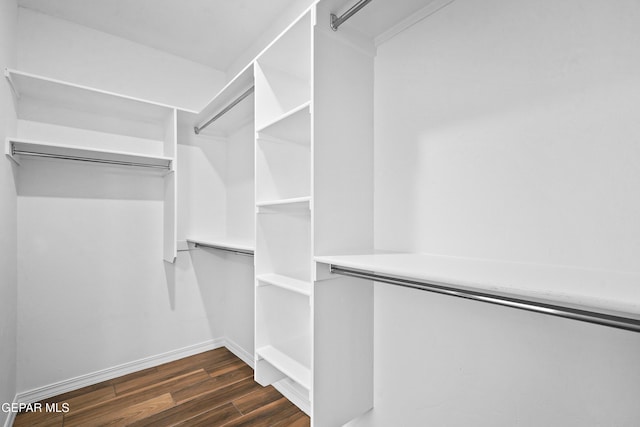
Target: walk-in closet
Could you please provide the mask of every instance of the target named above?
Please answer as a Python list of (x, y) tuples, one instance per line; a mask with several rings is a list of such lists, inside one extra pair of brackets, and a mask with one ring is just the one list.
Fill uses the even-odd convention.
[(189, 0), (183, 1), (3, 0), (0, 6), (0, 135), (5, 149), (0, 174), (0, 425), (120, 425), (378, 427), (401, 426), (639, 426), (640, 414), (640, 119), (640, 4), (635, 0), (488, 1), (458, 0)]

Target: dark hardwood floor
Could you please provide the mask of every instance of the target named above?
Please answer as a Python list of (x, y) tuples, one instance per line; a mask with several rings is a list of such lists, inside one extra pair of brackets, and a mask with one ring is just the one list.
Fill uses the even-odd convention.
[[(42, 427), (47, 426), (213, 426), (235, 427), (240, 426), (254, 426), (301, 427), (310, 425), (310, 418), (270, 386), (263, 387), (253, 381), (253, 370), (224, 347), (206, 352), (57, 396), (42, 402), (42, 411), (26, 412), (17, 415), (14, 426)], [(47, 402), (50, 406), (57, 402), (59, 413), (46, 411)], [(64, 407), (68, 405), (68, 412), (63, 413)]]

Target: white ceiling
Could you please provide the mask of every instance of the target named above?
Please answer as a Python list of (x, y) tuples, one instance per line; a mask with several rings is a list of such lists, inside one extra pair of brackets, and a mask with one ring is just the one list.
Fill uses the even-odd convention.
[(19, 5), (34, 10), (114, 35), (210, 66), (225, 72), (237, 58), (256, 41), (259, 35), (263, 33), (294, 0), (75, 0), (19, 0)]

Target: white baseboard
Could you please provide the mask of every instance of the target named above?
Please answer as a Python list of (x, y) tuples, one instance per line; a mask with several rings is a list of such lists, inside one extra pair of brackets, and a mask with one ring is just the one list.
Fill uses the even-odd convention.
[[(13, 412), (9, 412), (7, 415), (7, 417), (4, 424), (4, 427), (12, 427), (15, 420), (16, 415), (17, 414)], [(17, 403), (14, 398), (14, 402), (12, 403)]]
[(235, 342), (225, 337), (224, 342), (224, 346), (235, 355), (248, 365), (253, 369), (255, 369), (255, 364), (254, 355), (248, 352), (243, 348)]
[(16, 394), (14, 401), (18, 403), (32, 403), (68, 392), (142, 370), (210, 350), (225, 346), (225, 338), (219, 338), (164, 353), (130, 362), (120, 365), (80, 376)]
[(274, 388), (280, 392), (280, 393), (294, 404), (301, 410), (307, 414), (307, 415), (311, 416), (311, 408), (309, 398), (304, 392), (304, 394), (298, 391), (296, 387), (292, 381), (288, 379), (284, 379), (273, 384)]

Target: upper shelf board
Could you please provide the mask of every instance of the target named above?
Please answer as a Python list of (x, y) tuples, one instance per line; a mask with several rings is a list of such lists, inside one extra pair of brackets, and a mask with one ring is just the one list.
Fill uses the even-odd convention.
[(21, 106), (23, 100), (38, 100), (49, 105), (76, 111), (89, 112), (109, 117), (118, 117), (149, 122), (164, 122), (175, 107), (75, 84), (32, 74), (9, 69), (5, 69), (5, 75), (19, 100), (18, 116), (22, 110)]
[(588, 310), (640, 320), (640, 273), (581, 269), (570, 267), (497, 261), (412, 253), (371, 254), (315, 257), (316, 262), (415, 280), (452, 286), (457, 288), (483, 292), (500, 296), (506, 296)]
[[(204, 108), (198, 113), (183, 111), (178, 111), (178, 120), (181, 125), (185, 125), (192, 129), (197, 126), (200, 127), (223, 110), (254, 85), (254, 79), (253, 62), (246, 67), (218, 92)], [(200, 134), (216, 136), (228, 136), (244, 126), (253, 122), (254, 114), (254, 107), (253, 94), (251, 94), (229, 110), (224, 114), (205, 128), (201, 130)]]
[(172, 159), (168, 157), (143, 155), (137, 153), (109, 150), (93, 149), (68, 145), (54, 144), (40, 141), (36, 141), (13, 138), (7, 138), (6, 154), (19, 164), (19, 159), (24, 156), (74, 160), (88, 162), (142, 167), (165, 170), (171, 170), (172, 166)]

